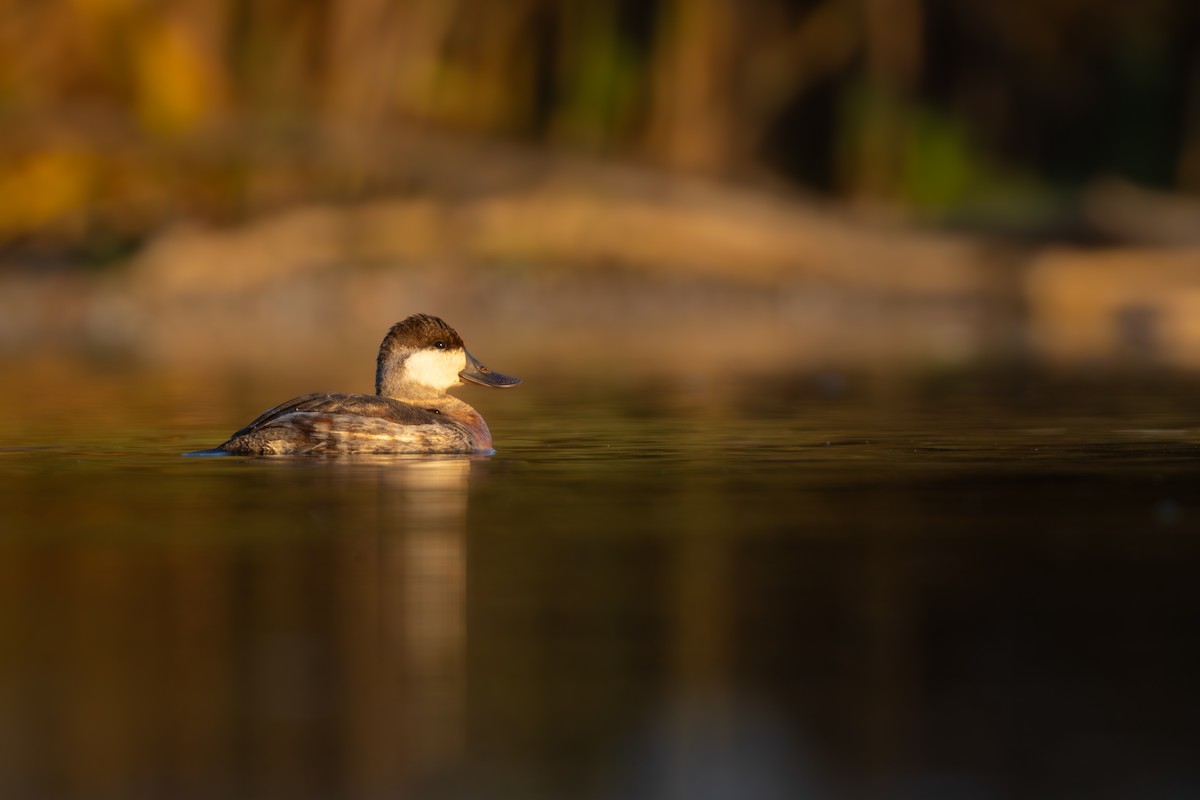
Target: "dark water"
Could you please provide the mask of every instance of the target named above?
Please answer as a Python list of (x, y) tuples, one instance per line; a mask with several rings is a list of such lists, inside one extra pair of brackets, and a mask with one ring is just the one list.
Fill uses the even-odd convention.
[(0, 796), (8, 798), (389, 798), (1200, 797), (1200, 432), (1191, 430), (1192, 386), (1037, 390), (1015, 386), (854, 391), (825, 379), (773, 387), (770, 401), (732, 394), (568, 391), (485, 398), (499, 452), (493, 458), (297, 459), (183, 458), (178, 454), (214, 444), (255, 408), (217, 412), (193, 424), (8, 428), (0, 445)]

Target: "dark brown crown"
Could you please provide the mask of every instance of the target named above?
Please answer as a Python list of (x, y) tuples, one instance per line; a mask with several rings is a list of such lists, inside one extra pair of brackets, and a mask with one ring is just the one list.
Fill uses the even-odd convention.
[(385, 350), (390, 353), (399, 350), (417, 350), (435, 347), (437, 342), (444, 342), (447, 349), (461, 348), (465, 345), (459, 334), (440, 318), (425, 314), (415, 314), (391, 326), (381, 345), (381, 356)]

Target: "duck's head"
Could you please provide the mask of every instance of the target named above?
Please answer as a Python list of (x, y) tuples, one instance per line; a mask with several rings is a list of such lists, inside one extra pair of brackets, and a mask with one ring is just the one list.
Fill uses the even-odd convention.
[(520, 383), (520, 379), (492, 371), (475, 359), (466, 349), (460, 335), (440, 318), (423, 314), (416, 314), (392, 326), (381, 344), (377, 362), (376, 393), (385, 396), (402, 397), (444, 393), (447, 389), (466, 381), (497, 388), (511, 387)]

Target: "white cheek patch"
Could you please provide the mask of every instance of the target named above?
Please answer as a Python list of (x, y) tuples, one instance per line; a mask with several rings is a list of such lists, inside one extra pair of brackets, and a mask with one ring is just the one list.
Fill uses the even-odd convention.
[(409, 356), (404, 365), (408, 380), (439, 389), (446, 389), (460, 382), (459, 374), (466, 366), (466, 354), (461, 348), (451, 350), (421, 350)]

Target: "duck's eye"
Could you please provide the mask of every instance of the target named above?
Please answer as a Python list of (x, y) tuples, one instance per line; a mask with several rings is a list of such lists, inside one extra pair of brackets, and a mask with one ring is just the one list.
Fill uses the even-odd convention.
[(436, 340), (434, 343), (434, 347), (440, 350), (446, 349), (447, 345), (446, 341), (440, 340)]

